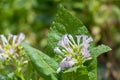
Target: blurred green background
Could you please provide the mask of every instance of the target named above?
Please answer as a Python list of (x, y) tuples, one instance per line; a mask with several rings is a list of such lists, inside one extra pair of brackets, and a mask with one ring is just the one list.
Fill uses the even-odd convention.
[(120, 80), (120, 1), (118, 0), (0, 0), (0, 34), (4, 34), (6, 35), (10, 33), (15, 34), (17, 34), (21, 32), (25, 33), (25, 34), (27, 38), (27, 42), (28, 42), (33, 46), (43, 51), (45, 50), (47, 43), (47, 34), (49, 30), (51, 23), (55, 15), (58, 8), (58, 6), (60, 3), (64, 5), (64, 7), (68, 9), (71, 13), (73, 15), (79, 18), (85, 25), (89, 30), (93, 37), (96, 44), (97, 45), (103, 43), (108, 45), (113, 49), (111, 52), (101, 55), (98, 59), (98, 80)]

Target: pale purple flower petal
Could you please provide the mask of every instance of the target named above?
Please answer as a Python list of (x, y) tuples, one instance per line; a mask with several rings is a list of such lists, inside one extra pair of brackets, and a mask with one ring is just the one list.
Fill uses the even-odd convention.
[(68, 35), (70, 40), (75, 44), (76, 44), (72, 36), (73, 35)]
[(58, 48), (60, 47), (56, 47), (54, 48), (54, 52), (55, 52), (59, 53), (63, 55), (64, 53)]
[(60, 68), (71, 67), (76, 63), (74, 62), (71, 55), (69, 55), (65, 57), (61, 62), (59, 66)]
[(71, 41), (69, 40), (67, 36), (69, 35), (65, 34), (62, 38), (62, 40), (65, 42), (63, 43), (70, 45), (68, 44), (72, 45)]
[(73, 50), (71, 48), (68, 42), (64, 40), (65, 41), (61, 40), (58, 42), (58, 46), (60, 46), (66, 49), (67, 51), (72, 53)]
[(77, 43), (79, 47), (80, 44), (80, 40), (82, 36), (77, 35), (76, 38), (77, 36)]
[(25, 36), (23, 33), (20, 33), (19, 37), (18, 38), (18, 42), (17, 43), (19, 44), (24, 40)]
[(94, 40), (92, 38), (85, 35), (82, 35), (83, 40), (82, 45), (83, 43), (83, 47), (81, 51), (81, 52), (84, 56), (85, 57), (90, 57), (90, 54), (88, 49), (89, 45), (90, 42)]
[(72, 48), (69, 46), (73, 44), (71, 42), (68, 38), (66, 33), (62, 38), (63, 39), (58, 42), (58, 46), (60, 46), (64, 48), (68, 51), (68, 49), (71, 50), (68, 48)]
[(0, 36), (3, 43), (3, 45), (8, 44), (8, 42), (5, 36), (3, 35)]
[(83, 36), (83, 42), (82, 43), (85, 48), (88, 48), (89, 47), (89, 43), (94, 40), (90, 37), (88, 39), (88, 36), (84, 35)]
[(69, 56), (66, 56), (66, 61), (72, 60), (72, 56), (71, 55), (67, 55)]
[(70, 46), (69, 43), (70, 42), (67, 36), (67, 34), (65, 34), (62, 38), (63, 43), (65, 47), (69, 47)]
[(84, 57), (90, 57), (90, 54), (88, 49), (84, 48), (82, 48), (81, 52)]
[(8, 41), (13, 37), (12, 33), (11, 35), (10, 33), (8, 36)]
[(85, 40), (89, 37), (88, 36), (83, 34), (82, 36), (84, 41)]
[(14, 48), (11, 48), (10, 51), (11, 54), (15, 53), (14, 52)]
[[(63, 59), (59, 66), (59, 68), (57, 69), (57, 73), (59, 73), (62, 70), (62, 68), (65, 68), (65, 67), (68, 68), (68, 67), (72, 67), (75, 63), (70, 56)], [(68, 59), (68, 58), (70, 58)], [(69, 59), (71, 59), (69, 60)]]
[(62, 40), (61, 40), (64, 46), (62, 47), (67, 46), (65, 47), (71, 46), (68, 44), (72, 44), (68, 38), (66, 33), (64, 36), (63, 34)]
[(57, 45), (63, 47), (65, 47), (63, 40), (60, 40)]
[(16, 43), (17, 37), (15, 34), (13, 37), (12, 45), (14, 45)]

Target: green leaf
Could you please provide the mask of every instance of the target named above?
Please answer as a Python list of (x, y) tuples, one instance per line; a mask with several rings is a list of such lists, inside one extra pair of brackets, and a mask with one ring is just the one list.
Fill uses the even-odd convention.
[(92, 53), (93, 57), (97, 57), (103, 53), (107, 52), (111, 50), (111, 48), (107, 46), (102, 44), (103, 45), (100, 45), (96, 47), (91, 49), (90, 52)]
[(87, 67), (88, 72), (89, 80), (97, 80), (97, 60), (98, 59), (94, 58), (90, 61), (88, 61), (83, 64)]
[(80, 20), (72, 16), (67, 10), (62, 7), (61, 7), (57, 13), (53, 22), (51, 26), (50, 31), (48, 34), (48, 47), (47, 51), (49, 51), (46, 53), (50, 53), (47, 55), (51, 55), (49, 56), (54, 57), (53, 54), (54, 52), (53, 51), (56, 46), (58, 42), (64, 34), (72, 34), (73, 36), (78, 35), (85, 34), (89, 35), (87, 28), (84, 26)]
[[(84, 34), (90, 36), (90, 35), (87, 29), (82, 23), (80, 20), (72, 16), (64, 7), (60, 7), (60, 8), (57, 13), (50, 29), (50, 31), (48, 35), (48, 50), (47, 50), (48, 52), (46, 53), (50, 53), (47, 55), (51, 55), (49, 56), (54, 57), (53, 54), (54, 52), (53, 51), (55, 47), (56, 47), (58, 42), (64, 34), (71, 34), (72, 36)], [(93, 59), (84, 63), (84, 67), (85, 66), (87, 67), (82, 69), (81, 68), (77, 69), (77, 72), (69, 72), (69, 71), (66, 73), (62, 73), (62, 80), (76, 80), (80, 79), (85, 80), (97, 80), (97, 56), (98, 56), (103, 53), (111, 50), (110, 48), (104, 45), (99, 46), (97, 47), (93, 47), (92, 43), (93, 44), (95, 43), (92, 42), (91, 46), (90, 44), (90, 50), (92, 58)], [(85, 75), (81, 75), (83, 74), (78, 71), (86, 72), (85, 73)]]
[(56, 62), (51, 58), (44, 53), (36, 49), (29, 46), (28, 44), (23, 43), (21, 44), (26, 52), (26, 53), (29, 57), (31, 62), (32, 62), (34, 67), (40, 74), (45, 80), (57, 80), (56, 75), (55, 76), (58, 65), (57, 62)]
[(97, 80), (97, 59), (96, 58), (103, 53), (107, 52), (111, 50), (111, 48), (102, 44), (103, 45), (100, 45), (96, 47), (90, 49), (90, 53), (91, 53), (93, 58), (92, 61), (88, 62), (85, 63), (85, 64), (87, 67), (89, 74), (88, 72), (89, 78), (91, 80)]
[[(89, 80), (87, 68), (84, 66), (80, 66), (82, 67), (78, 67), (72, 68), (66, 71), (62, 74), (62, 80), (76, 80), (80, 79)], [(76, 71), (70, 71), (74, 69), (77, 68)]]

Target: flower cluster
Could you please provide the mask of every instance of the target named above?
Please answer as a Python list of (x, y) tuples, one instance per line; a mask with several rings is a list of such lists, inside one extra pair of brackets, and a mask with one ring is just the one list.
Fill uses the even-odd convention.
[(72, 67), (73, 65), (78, 64), (76, 63), (82, 64), (87, 60), (91, 58), (90, 53), (88, 49), (89, 45), (90, 42), (94, 40), (92, 38), (87, 36), (88, 35), (76, 35), (76, 40), (77, 38), (76, 42), (73, 37), (71, 36), (73, 35), (67, 34), (66, 33), (58, 43), (57, 45), (59, 46), (55, 47), (54, 52), (58, 53), (66, 57), (60, 62), (59, 67), (57, 71), (57, 73), (59, 72), (64, 68)]
[(18, 50), (20, 49), (19, 44), (24, 40), (25, 36), (23, 33), (18, 34), (20, 35), (15, 35), (9, 34), (7, 39), (4, 35), (0, 35), (0, 41), (1, 39), (0, 44), (0, 60), (7, 60), (5, 59), (9, 58), (9, 56), (11, 56), (15, 58), (17, 58), (18, 54), (17, 53)]

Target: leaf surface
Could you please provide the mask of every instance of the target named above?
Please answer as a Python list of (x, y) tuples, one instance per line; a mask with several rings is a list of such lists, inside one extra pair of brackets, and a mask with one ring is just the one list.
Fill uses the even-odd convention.
[(54, 61), (54, 60), (44, 53), (34, 48), (33, 48), (27, 44), (25, 43), (23, 43), (21, 44), (26, 52), (26, 53), (29, 57), (30, 60), (33, 64), (35, 69), (39, 72), (41, 76), (45, 78), (45, 80), (49, 80), (47, 79), (52, 80), (57, 80), (55, 73), (56, 73), (56, 70), (58, 66), (57, 62)]
[[(57, 13), (50, 29), (50, 31), (48, 35), (48, 52), (51, 57), (53, 57), (56, 55), (52, 53), (55, 53), (53, 52), (55, 47), (56, 47), (58, 42), (62, 37), (62, 36), (66, 34), (70, 34), (75, 37), (77, 35), (85, 34), (86, 35), (90, 36), (90, 35), (87, 29), (78, 18), (76, 18), (69, 13), (64, 7), (60, 7), (60, 8)], [(81, 67), (76, 70), (78, 71), (74, 72), (74, 71), (72, 72), (62, 73), (62, 80), (80, 80), (78, 79), (87, 80), (97, 80), (97, 58), (99, 55), (103, 53), (111, 50), (108, 46), (102, 45), (101, 45), (97, 47), (93, 47), (93, 43), (94, 45), (93, 41), (90, 46), (90, 49), (91, 55), (93, 58), (93, 59), (84, 63), (84, 65), (87, 67), (81, 68)], [(79, 72), (82, 72), (86, 74), (84, 75), (81, 73)]]

